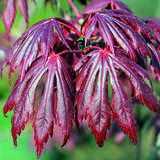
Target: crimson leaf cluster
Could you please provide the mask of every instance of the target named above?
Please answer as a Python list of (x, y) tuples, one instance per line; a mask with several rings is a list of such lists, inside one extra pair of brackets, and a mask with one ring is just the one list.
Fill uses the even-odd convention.
[[(6, 103), (3, 111), (6, 116), (8, 111), (14, 110), (12, 121), (12, 134), (15, 146), (17, 145), (17, 135), (20, 135), (29, 120), (33, 120), (34, 139), (38, 157), (39, 157), (45, 144), (53, 134), (55, 124), (61, 128), (63, 136), (62, 147), (67, 141), (75, 121), (77, 121), (77, 126), (79, 129), (85, 119), (88, 125), (91, 129), (99, 146), (103, 146), (107, 131), (110, 129), (111, 121), (117, 121), (118, 126), (122, 129), (124, 133), (129, 135), (133, 143), (137, 143), (136, 123), (132, 111), (132, 99), (136, 98), (139, 102), (155, 112), (160, 112), (160, 106), (155, 95), (154, 96), (151, 80), (149, 73), (154, 73), (157, 79), (160, 79), (160, 42), (159, 29), (160, 31), (159, 21), (154, 19), (143, 19), (135, 16), (127, 6), (118, 0), (101, 0), (100, 2), (94, 1), (87, 5), (82, 14), (84, 21), (79, 30), (75, 28), (80, 24), (73, 24), (60, 18), (52, 18), (40, 21), (27, 30), (14, 44), (10, 52), (10, 56), (3, 62), (2, 71), (8, 66), (10, 67), (9, 79), (16, 69), (20, 69), (20, 74)], [(8, 0), (3, 15), (6, 28), (9, 32), (14, 19), (6, 20), (10, 12), (15, 10), (15, 2), (14, 0)], [(41, 84), (43, 88), (40, 100), (37, 96), (37, 90)], [(23, 14), (28, 23), (27, 10)], [(129, 86), (131, 95), (125, 88)], [(109, 86), (113, 93), (109, 96)], [(25, 1), (20, 1), (23, 2), (23, 7), (27, 5)], [(9, 3), (10, 1), (14, 4), (12, 7)], [(127, 84), (122, 82), (127, 80)], [(19, 0), (18, 4), (22, 7)]]

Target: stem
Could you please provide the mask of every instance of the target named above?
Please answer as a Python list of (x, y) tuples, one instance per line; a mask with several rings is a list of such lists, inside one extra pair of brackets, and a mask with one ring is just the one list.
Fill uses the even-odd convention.
[(93, 46), (89, 47), (82, 51), (85, 52), (86, 52), (92, 49), (102, 50), (102, 48), (96, 46)]
[(93, 18), (93, 16), (89, 21), (87, 25), (84, 27), (83, 36), (85, 36), (86, 31), (91, 23)]
[(74, 32), (80, 37), (81, 35), (75, 28), (66, 24), (62, 22), (57, 22), (60, 24), (66, 27), (67, 27)]
[(68, 52), (73, 53), (85, 53), (92, 49), (103, 50), (99, 47), (93, 46), (91, 47), (86, 48), (88, 49), (82, 50), (66, 50), (59, 53), (57, 54), (60, 55), (67, 53), (70, 53)]
[(73, 10), (76, 16), (79, 17), (80, 17), (80, 14), (78, 10), (72, 0), (68, 0), (68, 2)]

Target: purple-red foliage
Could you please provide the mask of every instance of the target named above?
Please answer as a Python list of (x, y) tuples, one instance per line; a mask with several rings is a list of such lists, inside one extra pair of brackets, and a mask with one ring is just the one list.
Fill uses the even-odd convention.
[(90, 3), (84, 8), (83, 13), (85, 14), (94, 12), (99, 11), (103, 9), (120, 9), (125, 10), (131, 12), (131, 10), (123, 3), (118, 0), (99, 0), (97, 4), (97, 0), (91, 0), (91, 3)]
[[(127, 77), (132, 85), (134, 90), (134, 96), (143, 104), (155, 112), (158, 112), (160, 108), (155, 96), (153, 95), (152, 90), (145, 82), (143, 78), (150, 80), (149, 76), (145, 70), (140, 67), (134, 62), (122, 54), (118, 52), (114, 54), (109, 50), (103, 49), (93, 51), (86, 55), (81, 59), (86, 62), (81, 66), (78, 75), (76, 79), (76, 90), (77, 94), (76, 99), (76, 103), (78, 114), (78, 124), (80, 125), (82, 120), (89, 118), (88, 124), (92, 129), (92, 133), (94, 133), (98, 144), (102, 146), (105, 138), (106, 132), (110, 127), (110, 122), (111, 118), (116, 119), (119, 126), (123, 129), (124, 133), (128, 134), (132, 141), (135, 143), (137, 142), (137, 138), (134, 119), (132, 113), (130, 97), (124, 92), (123, 87), (119, 80), (118, 71), (124, 72)], [(108, 91), (108, 81), (112, 88), (112, 108), (109, 102)]]
[(157, 39), (157, 42), (155, 42), (155, 39), (151, 39), (149, 40), (154, 42), (154, 44), (151, 44), (149, 45), (151, 50), (154, 54), (156, 58), (152, 57), (156, 60), (153, 60), (151, 63), (150, 69), (151, 68), (152, 73), (154, 73), (156, 78), (160, 81), (160, 53), (159, 55), (160, 51), (160, 19), (153, 18), (149, 19), (146, 19), (145, 21), (148, 26), (151, 27)]
[[(5, 26), (8, 37), (11, 30), (13, 24), (16, 16), (16, 0), (7, 0), (6, 5), (2, 14), (3, 18), (3, 22)], [(20, 12), (23, 16), (25, 20), (27, 26), (28, 26), (29, 20), (28, 11), (28, 7), (27, 0), (17, 0), (19, 11), (20, 9)]]
[[(151, 110), (155, 112), (160, 112), (160, 106), (154, 94), (148, 70), (149, 66), (156, 73), (158, 79), (160, 71), (160, 53), (159, 30), (158, 20), (150, 20), (142, 19), (136, 16), (121, 2), (117, 0), (102, 0), (99, 2), (93, 1), (84, 9), (84, 22), (81, 26), (81, 31), (78, 31), (71, 23), (59, 18), (52, 18), (40, 21), (27, 30), (14, 44), (10, 52), (10, 56), (3, 62), (2, 71), (8, 66), (10, 67), (9, 79), (16, 68), (20, 68), (21, 72), (5, 105), (3, 112), (6, 115), (8, 111), (14, 110), (14, 114), (12, 118), (12, 134), (15, 146), (17, 145), (17, 135), (20, 135), (29, 120), (33, 118), (34, 139), (38, 157), (39, 157), (45, 144), (53, 134), (54, 130), (54, 124), (62, 129), (63, 141), (62, 147), (67, 142), (75, 120), (79, 129), (83, 120), (86, 120), (88, 125), (91, 129), (99, 146), (103, 146), (106, 135), (111, 125), (111, 121), (117, 121), (118, 126), (122, 129), (124, 133), (129, 135), (133, 143), (137, 143), (136, 123), (133, 116), (131, 107), (133, 99), (138, 99), (140, 103), (146, 106)], [(8, 0), (3, 15), (4, 21), (7, 31), (10, 31), (15, 15), (15, 0)], [(27, 1), (18, 1), (19, 9), (25, 8), (22, 13), (28, 24)], [(40, 101), (37, 97), (37, 89), (43, 81), (44, 87)], [(112, 92), (111, 97), (109, 97), (109, 91), (110, 85)], [(7, 20), (10, 12), (13, 15)], [(123, 78), (127, 82), (123, 84)], [(99, 11), (104, 8), (107, 10)]]

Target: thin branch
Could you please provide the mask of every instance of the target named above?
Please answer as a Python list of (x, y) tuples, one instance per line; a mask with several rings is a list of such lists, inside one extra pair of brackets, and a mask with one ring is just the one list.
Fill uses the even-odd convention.
[(101, 48), (96, 46), (93, 46), (89, 47), (84, 50), (66, 50), (59, 53), (57, 54), (60, 55), (67, 53), (82, 53), (82, 54), (87, 52), (92, 49), (102, 50), (101, 49)]

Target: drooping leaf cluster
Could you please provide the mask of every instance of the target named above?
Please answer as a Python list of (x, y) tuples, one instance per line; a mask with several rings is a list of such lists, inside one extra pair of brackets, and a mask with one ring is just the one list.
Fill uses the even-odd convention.
[[(66, 144), (73, 126), (76, 120), (78, 129), (85, 120), (91, 129), (99, 146), (103, 146), (106, 135), (111, 126), (112, 121), (117, 121), (118, 126), (122, 129), (124, 133), (129, 135), (133, 143), (137, 143), (136, 123), (132, 111), (132, 100), (136, 99), (151, 110), (155, 112), (160, 112), (160, 106), (155, 95), (154, 96), (150, 75), (150, 73), (154, 74), (158, 80), (160, 76), (160, 47), (159, 32), (160, 28), (158, 20), (144, 19), (135, 16), (127, 6), (118, 0), (101, 0), (100, 2), (92, 1), (84, 10), (82, 15), (84, 20), (80, 27), (80, 31), (74, 27), (81, 24), (75, 24), (59, 18), (52, 18), (40, 21), (27, 30), (14, 44), (10, 52), (10, 56), (3, 62), (2, 71), (9, 65), (10, 69), (9, 78), (16, 69), (20, 70), (20, 74), (6, 103), (4, 109), (5, 116), (9, 110), (14, 110), (14, 114), (12, 118), (12, 134), (15, 146), (17, 145), (17, 135), (20, 135), (29, 120), (33, 120), (34, 139), (38, 158), (43, 148), (49, 137), (52, 137), (54, 130), (54, 125), (60, 126), (63, 134), (63, 141), (62, 146)], [(43, 87), (41, 97), (39, 100), (37, 91), (41, 84)], [(3, 16), (8, 14), (7, 8), (4, 10)], [(110, 87), (112, 92), (108, 92)]]

